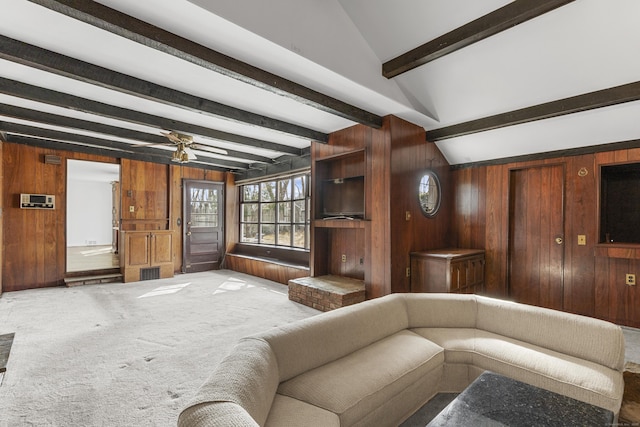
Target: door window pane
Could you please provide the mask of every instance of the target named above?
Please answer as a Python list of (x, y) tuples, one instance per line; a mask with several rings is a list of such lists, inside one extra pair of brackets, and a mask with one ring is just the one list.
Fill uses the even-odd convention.
[(291, 199), (291, 179), (285, 179), (287, 180), (282, 180), (278, 182), (278, 200), (282, 201)]

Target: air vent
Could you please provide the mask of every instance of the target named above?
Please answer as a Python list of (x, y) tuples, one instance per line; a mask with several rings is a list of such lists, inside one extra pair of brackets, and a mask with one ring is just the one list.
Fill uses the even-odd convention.
[(47, 164), (60, 165), (61, 163), (61, 157), (56, 155), (45, 155), (44, 159), (44, 163)]
[(160, 267), (149, 267), (151, 268), (146, 268), (140, 269), (140, 279), (141, 281), (146, 280), (150, 280), (159, 279), (160, 277)]

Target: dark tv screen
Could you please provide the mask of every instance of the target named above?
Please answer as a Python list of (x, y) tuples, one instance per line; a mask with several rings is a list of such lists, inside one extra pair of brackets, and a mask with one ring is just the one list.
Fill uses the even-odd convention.
[(353, 177), (331, 180), (327, 180), (323, 182), (322, 208), (322, 214), (323, 218), (338, 217), (363, 218), (365, 213), (364, 186), (364, 176)]

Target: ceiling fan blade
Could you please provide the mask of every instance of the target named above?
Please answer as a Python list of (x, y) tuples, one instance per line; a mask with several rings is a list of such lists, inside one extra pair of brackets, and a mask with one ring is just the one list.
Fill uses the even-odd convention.
[(192, 144), (191, 147), (198, 150), (217, 154), (226, 155), (229, 153), (226, 150), (201, 144)]
[(190, 147), (188, 147), (188, 146), (184, 148), (184, 150), (188, 155), (188, 159), (191, 160), (196, 160), (197, 158), (193, 151)]
[(139, 143), (137, 144), (132, 145), (132, 147), (156, 147), (163, 146), (174, 145), (170, 143)]

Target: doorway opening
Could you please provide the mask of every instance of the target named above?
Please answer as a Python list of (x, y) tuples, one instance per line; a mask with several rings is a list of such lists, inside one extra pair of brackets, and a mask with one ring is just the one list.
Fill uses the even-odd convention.
[(116, 164), (67, 159), (66, 240), (66, 273), (111, 270), (119, 268), (118, 241), (120, 214), (120, 195), (119, 191), (120, 171), (120, 165)]

